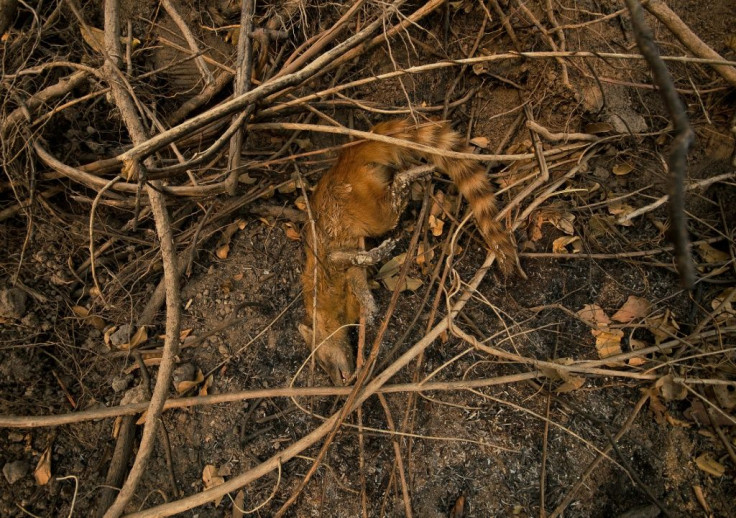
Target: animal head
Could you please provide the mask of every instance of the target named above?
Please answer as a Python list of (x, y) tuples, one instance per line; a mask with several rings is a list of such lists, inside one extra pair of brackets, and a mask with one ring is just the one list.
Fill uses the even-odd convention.
[(316, 344), (316, 350), (315, 355), (320, 365), (330, 377), (334, 385), (338, 386), (345, 385), (353, 375), (354, 367), (354, 360), (352, 352), (347, 340), (347, 336), (344, 329), (338, 331), (326, 337), (320, 336), (323, 334), (318, 332), (316, 337), (312, 337), (314, 333), (312, 327), (305, 324), (300, 324), (299, 329), (300, 333), (311, 350), (312, 343)]

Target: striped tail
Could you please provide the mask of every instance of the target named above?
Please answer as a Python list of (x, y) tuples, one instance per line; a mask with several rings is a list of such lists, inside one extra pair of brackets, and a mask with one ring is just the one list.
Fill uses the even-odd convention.
[[(478, 161), (448, 157), (438, 154), (425, 153), (407, 148), (393, 146), (388, 158), (391, 163), (400, 163), (411, 157), (424, 157), (450, 178), (468, 202), (476, 219), (478, 228), (489, 249), (496, 254), (498, 264), (506, 275), (516, 266), (516, 248), (512, 237), (495, 218), (498, 213), (493, 189), (483, 167)], [(410, 120), (395, 120), (377, 124), (371, 131), (435, 148), (441, 151), (471, 152), (470, 148), (465, 145), (461, 136), (453, 130), (446, 121), (423, 124), (417, 127)]]

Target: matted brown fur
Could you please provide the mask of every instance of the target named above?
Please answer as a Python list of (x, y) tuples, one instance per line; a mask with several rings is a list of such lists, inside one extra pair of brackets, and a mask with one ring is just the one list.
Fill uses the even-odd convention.
[[(300, 331), (310, 348), (317, 347), (315, 355), (335, 384), (342, 384), (351, 376), (354, 366), (353, 354), (348, 339), (348, 328), (359, 320), (361, 307), (371, 303), (364, 269), (356, 266), (347, 267), (331, 264), (328, 257), (331, 252), (339, 250), (359, 250), (363, 238), (381, 236), (395, 227), (407, 199), (393, 183), (396, 172), (412, 160), (424, 157), (451, 179), (470, 204), (480, 232), (490, 249), (494, 251), (503, 270), (508, 272), (515, 263), (516, 252), (511, 237), (494, 218), (497, 213), (493, 189), (483, 167), (477, 161), (443, 157), (379, 141), (366, 141), (344, 149), (333, 167), (320, 179), (310, 201), (316, 225), (314, 232), (308, 224), (305, 230), (306, 262), (302, 278), (307, 321), (300, 326)], [(445, 122), (434, 122), (415, 126), (410, 120), (394, 120), (377, 124), (371, 131), (446, 151), (467, 151), (461, 137)], [(369, 314), (372, 308), (365, 308)]]

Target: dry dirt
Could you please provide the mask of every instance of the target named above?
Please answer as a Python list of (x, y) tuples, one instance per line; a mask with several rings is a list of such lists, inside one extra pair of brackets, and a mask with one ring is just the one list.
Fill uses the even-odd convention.
[[(391, 435), (384, 406), (373, 396), (362, 407), (362, 449), (355, 413), (344, 424), (320, 467), (287, 516), (360, 517), (363, 478), (367, 516), (406, 516), (400, 480), (403, 474), (414, 517), (549, 516), (582, 478), (583, 482), (564, 509), (563, 517), (658, 516), (654, 498), (673, 516), (736, 516), (736, 466), (723, 441), (736, 448), (735, 412), (706, 385), (691, 384), (682, 398), (670, 398), (648, 373), (732, 382), (726, 393), (732, 403), (736, 368), (732, 332), (714, 340), (686, 342), (669, 351), (648, 355), (644, 366), (612, 364), (632, 377), (587, 373), (574, 390), (558, 390), (565, 380), (542, 377), (467, 390), (424, 391), (411, 400), (405, 392), (385, 396), (393, 423), (403, 434)], [(633, 208), (647, 205), (667, 192), (669, 181), (662, 159), (671, 141), (667, 116), (643, 62), (613, 60), (567, 61), (572, 88), (563, 86), (560, 63), (547, 60), (506, 61), (488, 66), (448, 68), (345, 90), (348, 98), (390, 111), (459, 100), (448, 115), (460, 132), (489, 141), (486, 153), (531, 152), (530, 132), (514, 123), (527, 101), (537, 122), (555, 132), (584, 132), (596, 123), (639, 134), (616, 138), (595, 147), (586, 166), (541, 206), (555, 214), (571, 214), (581, 253), (575, 258), (543, 256), (565, 232), (547, 221), (535, 235), (533, 214), (516, 232), (526, 278), (489, 273), (455, 325), (489, 345), (533, 359), (599, 359), (590, 327), (573, 314), (588, 304), (597, 304), (611, 317), (632, 295), (649, 301), (651, 309), (623, 328), (622, 351), (658, 343), (651, 322), (664, 313), (677, 323), (675, 337), (686, 338), (713, 309), (713, 299), (735, 284), (733, 229), (736, 219), (734, 179), (690, 194), (687, 204), (693, 241), (711, 239), (718, 261), (701, 249), (695, 256), (701, 281), (691, 293), (680, 288), (671, 253), (623, 258), (614, 255), (666, 247), (664, 206), (636, 219), (632, 226), (615, 225), (610, 199), (621, 195)], [(162, 275), (154, 227), (148, 219), (135, 231), (120, 230), (133, 214), (131, 203), (99, 206), (97, 247), (113, 236), (122, 238), (97, 261), (98, 275), (108, 305), (93, 295), (89, 270), (79, 280), (72, 274), (88, 256), (90, 190), (68, 182), (62, 191), (3, 221), (0, 279), (5, 287), (0, 311), (0, 417), (53, 415), (118, 405), (126, 391), (142, 383), (135, 358), (106, 344), (105, 334), (72, 310), (85, 306), (106, 325), (133, 324)], [(239, 208), (199, 241), (190, 272), (182, 280), (182, 328), (189, 333), (178, 356), (176, 380), (206, 377), (185, 395), (212, 394), (290, 386), (329, 385), (325, 374), (311, 369), (297, 325), (304, 315), (300, 294), (301, 244), (286, 219), (252, 214), (253, 204), (293, 208), (301, 192), (286, 188)], [(204, 490), (203, 471), (213, 465), (225, 481), (261, 463), (303, 437), (341, 407), (342, 397), (267, 398), (165, 411), (158, 443), (128, 511), (153, 506)], [(0, 516), (94, 516), (115, 443), (113, 418), (52, 427), (0, 428)], [(339, 78), (321, 77), (294, 90), (295, 96), (396, 69), (469, 55), (485, 17), (478, 1), (460, 1), (430, 15), (407, 33), (345, 65)], [(437, 284), (431, 274), (455, 225), (448, 215), (442, 235), (432, 236), (424, 222), (421, 243), (436, 252), (429, 265), (412, 264), (408, 274), (423, 285), (401, 294), (381, 346), (379, 370), (415, 343), (447, 313), (445, 294), (460, 281), (469, 282), (485, 255), (467, 230), (459, 238), (461, 249), (433, 311)], [(689, 156), (689, 182), (731, 172), (735, 91), (706, 65), (669, 64), (698, 138)], [(125, 143), (122, 126), (106, 99), (68, 108), (39, 130), (62, 160), (78, 165), (117, 154)], [(422, 364), (402, 369), (389, 383), (409, 383), (433, 373), (432, 382), (486, 379), (529, 373), (530, 366), (493, 357), (445, 333), (425, 353)], [(732, 61), (736, 7), (731, 0), (667, 2), (705, 42)], [(259, 516), (273, 516), (302, 480), (322, 444), (318, 444), (245, 488), (244, 506)], [(636, 53), (627, 15), (566, 31), (568, 49)], [(146, 83), (145, 99), (157, 99), (160, 113), (171, 112), (186, 99), (193, 68)], [(168, 200), (178, 237), (223, 207), (225, 196), (188, 202)], [(554, 1), (559, 25), (578, 24), (615, 11), (608, 1)], [(392, 116), (345, 103), (314, 104), (341, 123), (361, 129)], [(273, 131), (248, 136), (245, 156), (264, 161), (285, 144), (292, 133)], [(549, 50), (545, 37), (507, 2), (500, 4), (516, 13), (510, 18), (525, 51)], [(255, 188), (286, 183), (295, 169), (288, 161), (250, 168)], [(485, 27), (476, 55), (508, 51), (512, 43), (495, 16)], [(398, 254), (406, 251), (418, 221), (423, 192), (418, 191), (395, 232)], [(344, 136), (303, 132), (285, 155), (345, 144)], [(334, 158), (334, 150), (298, 159), (298, 168), (311, 186)], [(135, 13), (132, 26), (146, 46), (153, 4), (124, 1), (124, 13)], [(77, 31), (57, 30), (41, 49), (65, 48), (70, 60), (95, 62), (67, 47), (82, 44)], [(304, 2), (301, 14), (327, 28), (337, 19), (336, 4)], [(8, 166), (0, 193), (0, 211), (28, 196)], [(235, 516), (231, 497), (180, 514), (201, 517)], [(663, 26), (650, 19), (663, 54), (684, 55), (681, 45)], [(500, 185), (537, 166), (534, 160), (506, 168), (494, 163), (490, 169)], [(283, 44), (287, 55), (316, 30), (313, 21), (271, 49), (273, 59)], [(375, 281), (379, 318), (366, 329), (370, 347), (392, 293)], [(40, 162), (29, 158), (28, 172), (45, 190), (60, 182)], [(218, 25), (204, 5), (186, 1), (192, 27)], [(161, 352), (164, 316), (161, 312), (140, 351)], [(46, 450), (50, 451), (52, 481), (40, 486), (32, 474)], [(554, 161), (553, 180), (567, 173), (581, 156), (570, 152)], [(708, 420), (698, 397), (717, 404), (732, 421), (719, 416), (717, 431)], [(32, 16), (22, 6), (10, 36), (31, 30)], [(30, 92), (10, 93), (12, 84), (3, 80), (3, 97), (9, 111)], [(226, 259), (217, 256), (226, 227), (236, 222)], [(102, 13), (91, 3), (82, 10), (91, 25), (102, 27)], [(626, 431), (591, 473), (585, 472), (621, 429)], [(134, 57), (150, 69), (167, 58), (152, 52)], [(720, 476), (698, 467), (705, 454), (724, 470)], [(453, 187), (436, 177), (432, 190), (454, 198)], [(259, 4), (256, 19), (264, 22), (279, 7)], [(230, 64), (231, 44), (209, 43)], [(60, 24), (78, 24), (71, 12), (61, 7)], [(536, 2), (526, 2), (547, 27), (549, 22)], [(518, 188), (498, 195), (502, 207), (518, 192)], [(623, 163), (633, 167), (629, 174), (614, 174)], [(718, 317), (707, 329), (731, 324)], [(650, 397), (640, 410), (635, 407), (646, 393)], [(400, 472), (393, 442), (401, 451)], [(512, 127), (509, 141), (496, 150)]]

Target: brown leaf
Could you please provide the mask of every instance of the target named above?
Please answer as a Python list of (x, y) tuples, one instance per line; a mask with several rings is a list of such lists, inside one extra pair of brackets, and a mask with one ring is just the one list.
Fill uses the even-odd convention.
[(96, 315), (92, 315), (89, 309), (85, 308), (82, 306), (74, 306), (72, 310), (84, 323), (89, 325), (100, 331), (103, 331), (107, 325), (104, 320), (100, 317)]
[(600, 306), (596, 304), (586, 304), (576, 314), (578, 317), (596, 327), (604, 327), (611, 324), (611, 320)]
[(244, 512), (243, 514), (244, 504), (244, 491), (240, 490), (236, 495), (233, 501), (233, 507), (232, 511), (231, 518), (244, 518)]
[(461, 494), (457, 499), (451, 509), (449, 514), (449, 518), (464, 518), (466, 514), (465, 509), (465, 496)]
[(217, 248), (216, 252), (216, 256), (220, 259), (223, 260), (227, 258), (229, 254), (230, 248), (229, 242), (228, 244), (221, 245), (221, 246)]
[(475, 137), (471, 139), (470, 139), (469, 143), (475, 146), (480, 148), (487, 149), (489, 145), (489, 139), (486, 137), (481, 137)]
[(434, 249), (430, 248), (425, 251), (424, 248), (424, 243), (420, 243), (418, 246), (417, 253), (415, 259), (416, 263), (421, 266), (426, 264), (431, 261), (434, 257)]
[(195, 387), (204, 381), (204, 376), (200, 368), (199, 370), (198, 368), (196, 376), (194, 380), (186, 380), (179, 382), (176, 386), (176, 392), (180, 395)]
[[(209, 489), (220, 485), (224, 483), (224, 477), (220, 476), (218, 470), (215, 466), (211, 465), (206, 465), (203, 471), (202, 479), (204, 484), (205, 489)], [(219, 504), (223, 497), (220, 497), (214, 501), (215, 507), (219, 506)]]
[(558, 254), (579, 253), (582, 251), (582, 242), (580, 238), (576, 236), (564, 236), (553, 240), (553, 252)]
[(612, 171), (614, 175), (621, 176), (627, 175), (632, 172), (635, 168), (631, 165), (626, 163), (621, 163), (614, 166)]
[[(621, 201), (616, 201), (608, 205), (608, 209), (609, 213), (615, 216), (622, 217), (626, 216), (632, 213), (635, 209), (634, 207)], [(633, 226), (633, 220), (628, 220), (624, 222), (619, 222), (617, 218), (617, 224), (624, 226)]]
[(293, 223), (287, 222), (284, 226), (285, 233), (287, 238), (294, 241), (301, 241), (301, 236), (299, 232), (295, 227)]
[(645, 317), (649, 312), (651, 308), (651, 304), (646, 299), (631, 295), (623, 305), (611, 318), (617, 322), (628, 323), (635, 319), (640, 319)]
[(442, 235), (444, 225), (444, 221), (430, 214), (428, 218), (428, 225), (430, 229), (433, 236), (438, 237)]
[(712, 476), (717, 477), (722, 477), (725, 473), (725, 467), (713, 458), (710, 453), (704, 453), (695, 459), (696, 464), (699, 469)]
[(34, 472), (34, 477), (38, 485), (42, 486), (47, 484), (51, 478), (52, 474), (51, 469), (51, 446), (48, 446), (41, 456)]
[(591, 331), (596, 338), (596, 344), (595, 344), (599, 357), (602, 359), (622, 353), (621, 346), (621, 341), (624, 335), (623, 331), (618, 329), (608, 330), (601, 330), (595, 329)]
[(698, 252), (701, 257), (705, 262), (710, 264), (717, 263), (721, 263), (726, 262), (730, 260), (730, 255), (726, 252), (717, 249), (706, 243), (699, 243), (698, 246)]
[(679, 327), (668, 308), (663, 314), (656, 315), (645, 320), (648, 329), (655, 336), (655, 345), (659, 345), (663, 341), (672, 338), (679, 329)]
[(307, 205), (306, 198), (302, 195), (301, 194), (294, 202), (294, 204), (297, 208), (298, 209), (302, 211), (306, 211), (307, 207)]
[[(412, 277), (406, 276), (404, 282), (399, 291), (401, 292), (406, 291), (415, 291), (424, 284), (420, 279), (417, 279)], [(398, 284), (399, 275), (393, 276), (383, 279), (387, 289), (393, 292), (396, 288)]]
[(140, 326), (134, 335), (130, 338), (130, 342), (125, 343), (120, 345), (118, 349), (125, 350), (131, 350), (146, 342), (148, 339), (146, 328), (145, 326)]
[(406, 253), (402, 253), (392, 258), (382, 265), (378, 272), (376, 276), (376, 280), (380, 280), (397, 274), (405, 261), (406, 257)]
[(655, 383), (655, 387), (659, 390), (665, 401), (684, 400), (687, 396), (687, 390), (684, 385), (675, 382), (672, 375), (668, 374), (658, 379)]

